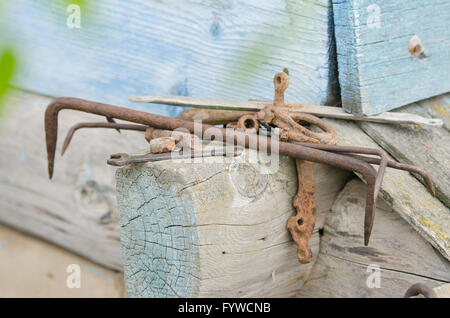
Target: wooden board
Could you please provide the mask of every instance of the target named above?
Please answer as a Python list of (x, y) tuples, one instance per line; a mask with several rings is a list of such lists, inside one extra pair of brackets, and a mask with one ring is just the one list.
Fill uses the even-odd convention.
[[(403, 218), (430, 243), (446, 258), (450, 260), (450, 210), (438, 199), (432, 196), (418, 180), (407, 172), (393, 169), (387, 168), (380, 191), (380, 195), (388, 202), (395, 212)], [(343, 145), (361, 146), (382, 149), (354, 123), (346, 122), (335, 120), (329, 120), (337, 132), (340, 139), (338, 144)], [(371, 241), (376, 239), (372, 234)], [(375, 219), (375, 227), (378, 226)]]
[[(387, 0), (333, 0), (333, 5), (340, 87), (343, 107), (348, 111), (357, 114), (372, 115), (402, 106), (420, 100), (448, 92), (450, 88), (448, 77), (450, 70), (450, 7), (446, 1), (436, 0), (419, 0), (409, 1)], [(423, 44), (426, 58), (420, 59), (411, 55), (408, 49), (409, 40), (415, 35), (419, 36)]]
[(293, 158), (281, 157), (280, 168), (275, 174), (261, 174), (261, 165), (248, 161), (257, 152), (246, 150), (242, 156), (220, 162), (221, 158), (205, 158), (203, 163), (186, 163), (182, 160), (163, 161), (125, 167), (117, 170), (117, 192), (126, 292), (128, 297), (293, 297), (301, 288), (310, 271), (318, 253), (319, 236), (317, 230), (323, 225), (325, 216), (338, 192), (349, 177), (350, 173), (321, 165), (314, 165), (316, 183), (317, 211), (316, 228), (310, 242), (314, 258), (312, 263), (303, 265), (297, 261), (296, 247), (286, 227), (288, 218), (294, 214), (292, 199), (297, 190), (297, 178)]
[(101, 129), (83, 130), (77, 132), (64, 157), (59, 156), (62, 141), (70, 126), (81, 121), (103, 121), (101, 117), (70, 111), (64, 111), (60, 114), (59, 137), (54, 178), (50, 181), (47, 175), (46, 151), (44, 133), (44, 111), (51, 99), (37, 95), (15, 91), (6, 102), (7, 111), (0, 120), (0, 148), (2, 149), (0, 159), (0, 222), (37, 236), (79, 254), (104, 266), (118, 270), (122, 270), (115, 194), (114, 169), (106, 165), (106, 161), (111, 153), (131, 151), (144, 147), (148, 147), (142, 133), (122, 131), (120, 135), (114, 130)]
[[(14, 82), (17, 87), (52, 96), (72, 96), (127, 106), (137, 107), (127, 100), (128, 95), (142, 95), (154, 93), (201, 97), (250, 99), (273, 99), (273, 75), (287, 67), (290, 73), (291, 85), (286, 97), (299, 102), (315, 104), (333, 103), (337, 88), (334, 66), (331, 18), (331, 4), (326, 0), (280, 2), (268, 0), (234, 1), (221, 0), (217, 1), (180, 0), (174, 1), (141, 0), (123, 1), (112, 0), (90, 1), (91, 13), (81, 12), (81, 29), (69, 29), (66, 24), (68, 14), (62, 2), (19, 0), (8, 2), (0, 19), (3, 42), (12, 43), (21, 54), (22, 68)], [(156, 113), (174, 115), (179, 109), (146, 104), (145, 109)]]
[[(368, 247), (363, 246), (363, 228), (366, 185), (358, 179), (354, 179), (347, 184), (334, 203), (331, 211), (327, 216), (321, 240), (319, 257), (311, 274), (298, 296), (306, 297), (401, 297), (412, 284), (420, 282), (425, 284), (432, 288), (450, 282), (450, 262), (436, 252), (431, 245), (427, 242), (385, 202), (379, 200), (376, 212), (375, 224), (373, 230), (372, 239)], [(380, 285), (376, 286), (370, 276), (374, 272), (369, 267), (379, 267)]]
[(450, 298), (450, 283), (448, 283), (434, 288), (434, 290), (439, 298)]
[(434, 118), (443, 119), (443, 125), (445, 129), (450, 130), (450, 94), (445, 94), (439, 96), (421, 101), (419, 103), (422, 107), (426, 109), (429, 114)]
[[(60, 248), (24, 234), (15, 231), (5, 226), (0, 226), (0, 280), (2, 284), (0, 291), (0, 297), (59, 297), (124, 297), (123, 274), (100, 266)], [(72, 264), (79, 265), (80, 273), (80, 288), (68, 288), (67, 281), (74, 272), (67, 272), (68, 267)]]
[[(417, 166), (427, 171), (435, 184), (437, 197), (448, 207), (450, 207), (450, 175), (449, 171), (450, 163), (450, 133), (446, 128), (412, 125), (383, 125), (363, 122), (359, 125), (369, 136), (381, 146), (398, 161), (409, 163)], [(422, 116), (427, 116), (427, 108), (422, 107), (421, 103), (406, 106), (398, 111), (419, 114)], [(435, 101), (431, 100), (424, 103), (436, 105), (438, 109), (444, 109), (446, 103), (442, 103), (443, 97)]]

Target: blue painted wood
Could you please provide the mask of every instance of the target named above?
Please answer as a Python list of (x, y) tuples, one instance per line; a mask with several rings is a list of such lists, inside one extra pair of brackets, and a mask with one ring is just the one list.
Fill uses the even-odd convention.
[[(343, 107), (351, 113), (372, 115), (450, 91), (450, 84), (448, 77), (450, 70), (450, 4), (445, 0), (332, 0), (333, 5), (339, 74)], [(417, 35), (422, 41), (426, 58), (419, 59), (411, 55), (408, 49), (408, 43), (413, 35)]]
[[(60, 1), (48, 1), (17, 0), (8, 2), (0, 22), (3, 43), (12, 41), (21, 54), (22, 68), (14, 83), (17, 87), (52, 96), (74, 96), (136, 108), (135, 104), (127, 101), (128, 95), (171, 94), (199, 97), (245, 99), (251, 98), (272, 99), (273, 90), (272, 81), (273, 75), (286, 67), (290, 71), (291, 85), (286, 97), (288, 101), (312, 104), (323, 104), (333, 97), (337, 83), (328, 80), (334, 76), (330, 57), (332, 53), (330, 28), (331, 4), (328, 0), (292, 1), (252, 0), (248, 1), (228, 0), (207, 1), (185, 0), (164, 1), (150, 0), (135, 0), (127, 1), (111, 0), (89, 1), (92, 5), (90, 14), (81, 11), (81, 29), (69, 29), (66, 24), (68, 13)], [(140, 105), (150, 111), (165, 114), (176, 115), (179, 110), (166, 106)]]
[[(119, 214), (120, 236), (124, 266), (124, 275), (126, 292), (128, 297), (195, 297), (198, 293), (199, 261), (197, 232), (195, 215), (189, 195), (181, 191), (184, 185), (180, 182), (175, 182), (173, 172), (155, 167), (147, 169), (141, 169), (131, 166), (116, 170), (117, 185), (116, 189)], [(167, 187), (160, 187), (159, 184), (167, 184)]]

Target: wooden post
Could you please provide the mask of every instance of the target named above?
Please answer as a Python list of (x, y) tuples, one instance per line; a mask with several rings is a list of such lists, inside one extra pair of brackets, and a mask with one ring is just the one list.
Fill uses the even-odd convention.
[(349, 173), (319, 164), (314, 165), (317, 188), (317, 217), (315, 229), (310, 243), (314, 255), (312, 263), (302, 265), (297, 261), (296, 248), (286, 227), (287, 219), (296, 213), (291, 201), (297, 190), (297, 180), (294, 162), (291, 158), (281, 156), (278, 171), (272, 174), (261, 174), (261, 165), (248, 161), (257, 152), (246, 149), (241, 156), (233, 158), (203, 158), (201, 163), (187, 163), (183, 160), (171, 160), (124, 167), (117, 170), (117, 194), (126, 290), (128, 297), (291, 297), (296, 295), (307, 278), (318, 254), (319, 240), (318, 229), (323, 225), (325, 216), (339, 190), (348, 179)]

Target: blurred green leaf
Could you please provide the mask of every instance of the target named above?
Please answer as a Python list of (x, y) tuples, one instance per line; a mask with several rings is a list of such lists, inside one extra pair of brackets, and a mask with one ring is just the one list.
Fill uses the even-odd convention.
[(11, 80), (15, 72), (16, 66), (16, 59), (12, 50), (10, 49), (4, 49), (0, 54), (0, 113), (3, 106), (2, 101), (10, 85)]
[(87, 9), (88, 3), (88, 1), (86, 0), (64, 0), (64, 1), (66, 5), (67, 6), (71, 4), (74, 4), (79, 6), (81, 10)]

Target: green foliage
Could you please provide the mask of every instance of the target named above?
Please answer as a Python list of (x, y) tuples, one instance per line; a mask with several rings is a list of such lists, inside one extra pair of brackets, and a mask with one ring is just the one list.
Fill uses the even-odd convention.
[(16, 68), (16, 59), (13, 51), (9, 48), (3, 50), (0, 54), (0, 113), (1, 115), (2, 111), (3, 105), (2, 101), (10, 85), (11, 80), (15, 72)]

